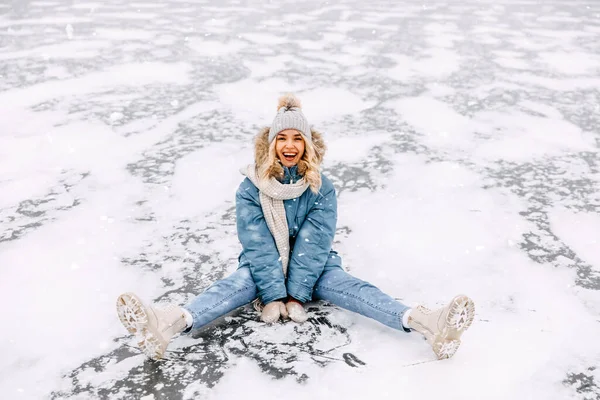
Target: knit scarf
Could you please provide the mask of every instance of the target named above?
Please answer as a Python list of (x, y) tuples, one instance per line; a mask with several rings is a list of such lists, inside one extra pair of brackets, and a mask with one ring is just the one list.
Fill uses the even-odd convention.
[[(259, 197), (263, 214), (269, 229), (275, 241), (282, 265), (284, 276), (287, 276), (287, 271), (289, 260), (290, 245), (289, 242), (289, 230), (283, 201), (300, 197), (309, 186), (302, 177), (297, 183), (283, 184), (273, 177), (266, 181), (260, 181), (257, 175), (255, 165), (252, 164), (240, 170), (243, 175), (247, 176), (252, 183), (259, 189)], [(263, 308), (259, 301), (254, 303), (255, 308), (260, 311)]]

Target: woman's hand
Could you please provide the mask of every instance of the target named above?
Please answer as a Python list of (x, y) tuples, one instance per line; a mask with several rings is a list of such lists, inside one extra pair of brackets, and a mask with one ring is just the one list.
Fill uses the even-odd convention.
[(265, 305), (261, 313), (261, 320), (266, 323), (270, 324), (274, 323), (278, 321), (281, 316), (284, 320), (288, 318), (288, 312), (285, 304), (281, 301), (274, 301)]
[(304, 308), (302, 303), (295, 299), (290, 297), (286, 305), (288, 317), (295, 322), (300, 323), (304, 322), (309, 318)]

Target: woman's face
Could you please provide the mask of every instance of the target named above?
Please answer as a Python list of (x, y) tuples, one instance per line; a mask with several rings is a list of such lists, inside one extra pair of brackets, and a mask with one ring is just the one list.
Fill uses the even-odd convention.
[(304, 139), (299, 132), (293, 129), (287, 129), (277, 134), (275, 147), (277, 156), (283, 165), (287, 167), (291, 167), (297, 164), (301, 159), (304, 153), (305, 147)]

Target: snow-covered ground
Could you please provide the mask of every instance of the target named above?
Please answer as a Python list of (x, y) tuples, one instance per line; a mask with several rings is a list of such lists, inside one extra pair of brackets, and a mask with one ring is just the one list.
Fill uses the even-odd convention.
[[(450, 2), (342, 1), (236, 1), (152, 0), (130, 1), (6, 0), (0, 2), (0, 301), (0, 399), (166, 399), (189, 398), (234, 399), (412, 399), (600, 399), (600, 3), (596, 1), (462, 1)], [(312, 124), (324, 133), (330, 149), (324, 169), (338, 189), (340, 213), (336, 245), (348, 270), (411, 305), (441, 305), (459, 292), (475, 298), (477, 317), (455, 358), (437, 363), (424, 341), (326, 304), (311, 305), (309, 324), (264, 327), (249, 308), (190, 338), (177, 338), (166, 361), (154, 363), (141, 356), (117, 319), (113, 304), (119, 292), (133, 290), (148, 300), (184, 303), (208, 285), (234, 270), (239, 249), (235, 233), (233, 194), (242, 178), (237, 169), (252, 160), (252, 136), (273, 117), (279, 93), (296, 91)]]

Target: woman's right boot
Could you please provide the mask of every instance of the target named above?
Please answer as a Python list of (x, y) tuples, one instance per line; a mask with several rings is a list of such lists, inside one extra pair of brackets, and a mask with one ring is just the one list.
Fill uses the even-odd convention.
[(137, 295), (130, 293), (124, 293), (117, 298), (117, 311), (120, 321), (129, 332), (136, 336), (140, 349), (149, 357), (156, 360), (163, 357), (168, 344), (175, 335), (186, 329), (187, 325), (183, 309), (172, 304), (165, 307), (146, 307)]

